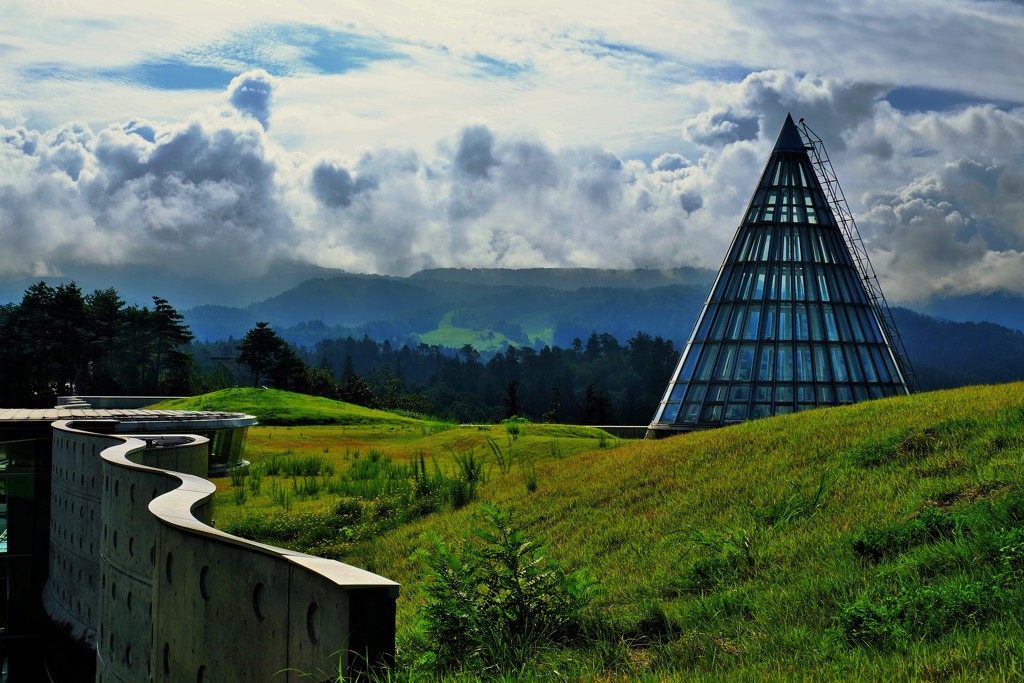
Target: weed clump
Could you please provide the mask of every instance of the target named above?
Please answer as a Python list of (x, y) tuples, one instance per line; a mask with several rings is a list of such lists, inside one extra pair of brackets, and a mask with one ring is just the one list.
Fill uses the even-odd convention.
[(527, 539), (510, 514), (494, 507), (485, 506), (481, 509), (487, 526), (473, 529), (471, 538), (453, 551), (434, 536), (430, 550), (421, 551), (420, 556), (427, 566), (422, 629), (429, 644), (423, 660), (441, 670), (471, 669), (476, 671), (509, 672), (518, 670), (544, 646), (571, 641), (581, 633), (584, 611), (591, 598), (593, 584), (587, 575), (581, 571), (569, 572), (546, 556), (546, 549)]

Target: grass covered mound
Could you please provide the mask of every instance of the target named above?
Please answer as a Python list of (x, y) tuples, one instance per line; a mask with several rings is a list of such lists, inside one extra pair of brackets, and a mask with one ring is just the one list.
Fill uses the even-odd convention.
[[(402, 426), (257, 428), (249, 431), (254, 463), (294, 475), (266, 476), (259, 494), (252, 480), (220, 493), (214, 516), (259, 528), (263, 518), (277, 530), (279, 545), (313, 537), (333, 556), (401, 582), (398, 616), (399, 667), (393, 680), (679, 680), (1021, 680), (1024, 669), (1024, 383), (937, 392), (802, 413), (655, 441), (618, 442), (595, 430), (514, 423), (481, 428), (414, 423)], [(493, 641), (492, 599), (515, 594), (510, 577), (531, 575), (523, 567), (539, 567), (556, 587), (579, 569), (591, 580), (586, 608), (554, 639), (536, 641), (534, 629), (518, 630), (516, 639)], [(462, 633), (466, 657), (438, 650), (437, 634), (474, 616), (480, 632)], [(474, 482), (469, 499), (430, 497), (449, 486), (458, 480)], [(545, 611), (560, 598), (546, 589), (525, 602)], [(289, 510), (271, 500), (287, 487), (293, 497)], [(474, 642), (487, 644), (486, 657), (470, 651)], [(318, 476), (324, 492), (306, 496)], [(526, 546), (545, 549), (541, 560)]]
[[(735, 427), (591, 451), (536, 465), (538, 487), (531, 495), (515, 477), (494, 480), (480, 489), (482, 501), (513, 514), (525, 536), (547, 546), (549, 556), (567, 568), (585, 568), (599, 585), (589, 610), (592, 628), (576, 647), (544, 649), (515, 672), (516, 679), (547, 680), (554, 669), (574, 680), (1019, 680), (1024, 671), (1024, 384), (1013, 384), (916, 395), (753, 422)], [(478, 505), (423, 518), (355, 547), (345, 560), (400, 581), (399, 633), (407, 652), (431, 650), (423, 626), (424, 564), (413, 559), (432, 535), (457, 548), (481, 522)], [(409, 675), (416, 679), (416, 661), (415, 656), (405, 661)]]
[(256, 416), (262, 425), (359, 425), (410, 424), (417, 421), (396, 414), (367, 408), (325, 398), (272, 389), (242, 388), (233, 388), (193, 397), (165, 401), (150, 407), (158, 409), (196, 410), (242, 412)]

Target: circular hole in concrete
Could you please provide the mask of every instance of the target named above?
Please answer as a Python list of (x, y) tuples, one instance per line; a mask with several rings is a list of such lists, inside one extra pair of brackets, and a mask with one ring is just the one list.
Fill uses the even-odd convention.
[(317, 603), (311, 602), (307, 610), (307, 616), (306, 621), (308, 637), (313, 644), (317, 644), (319, 637), (319, 632), (320, 622), (319, 611)]
[(210, 567), (205, 565), (200, 569), (199, 581), (200, 591), (204, 600), (209, 600), (211, 595), (209, 583), (209, 579)]
[(266, 616), (266, 588), (264, 584), (260, 582), (258, 582), (253, 589), (252, 601), (254, 613), (258, 619), (262, 621)]

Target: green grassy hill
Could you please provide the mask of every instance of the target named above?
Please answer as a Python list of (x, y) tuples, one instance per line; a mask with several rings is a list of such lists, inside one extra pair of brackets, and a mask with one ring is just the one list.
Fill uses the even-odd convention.
[[(489, 464), (474, 501), (461, 507), (443, 506), (361, 537), (348, 528), (349, 542), (331, 547), (342, 560), (400, 581), (399, 629), (401, 677), (425, 678), (428, 645), (418, 624), (423, 611), (424, 564), (416, 556), (433, 535), (454, 548), (481, 522), (480, 505), (486, 503), (511, 512), (526, 536), (549, 547), (549, 556), (573, 568), (586, 568), (600, 586), (588, 611), (591, 636), (570, 647), (545, 649), (506, 680), (1019, 680), (1024, 674), (1024, 383), (921, 394), (764, 420), (718, 430), (644, 442), (612, 442), (595, 433), (561, 435), (551, 427), (527, 424), (519, 437), (462, 427), (433, 432), (423, 424), (396, 436), (389, 457), (414, 463), (419, 455), (455, 476), (454, 457), (473, 452)], [(326, 494), (315, 502), (322, 522), (354, 508)], [(218, 505), (245, 511), (260, 496), (236, 505), (226, 487)], [(253, 448), (266, 449), (276, 435), (253, 430)], [(357, 462), (352, 445), (337, 465), (337, 476)], [(496, 459), (507, 444), (512, 466), (499, 469)], [(294, 509), (288, 513), (315, 525), (317, 516)], [(381, 509), (369, 503), (356, 509), (365, 515)], [(474, 680), (481, 672), (470, 671), (460, 680)]]
[(233, 388), (193, 397), (169, 400), (149, 407), (156, 409), (195, 410), (241, 412), (256, 416), (262, 425), (358, 425), (367, 426), (391, 424), (413, 424), (416, 420), (383, 411), (374, 410), (324, 398), (271, 389)]

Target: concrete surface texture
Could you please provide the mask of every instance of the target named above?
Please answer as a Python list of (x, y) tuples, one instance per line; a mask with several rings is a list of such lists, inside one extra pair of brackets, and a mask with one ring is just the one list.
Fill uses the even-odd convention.
[(341, 563), (256, 543), (225, 534), (209, 525), (214, 485), (203, 477), (207, 469), (208, 440), (199, 436), (136, 435), (128, 437), (90, 432), (88, 422), (63, 421), (54, 424), (51, 506), (50, 573), (44, 592), (44, 607), (54, 622), (97, 651), (96, 681), (103, 683), (264, 680), (293, 681), (312, 674), (317, 680), (374, 667), (393, 660), (396, 582)]

